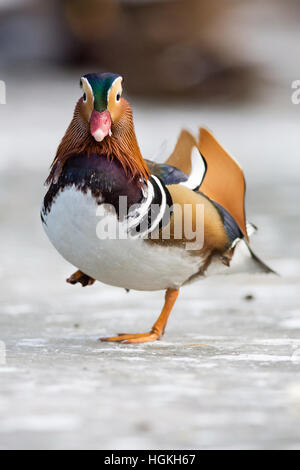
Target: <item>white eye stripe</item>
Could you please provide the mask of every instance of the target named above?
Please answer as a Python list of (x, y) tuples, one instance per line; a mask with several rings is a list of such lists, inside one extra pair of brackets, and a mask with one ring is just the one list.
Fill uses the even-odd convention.
[(117, 97), (119, 93), (120, 97), (122, 93), (122, 88), (121, 84), (123, 79), (121, 76), (118, 76), (113, 82), (110, 87), (107, 93), (107, 102), (109, 102), (110, 93), (114, 86), (117, 81), (121, 82), (120, 83), (120, 86), (118, 91), (115, 97), (115, 98), (118, 103)]
[[(82, 101), (87, 102), (87, 95), (88, 95), (87, 91), (89, 90), (90, 93), (93, 101), (94, 103), (94, 97), (92, 88), (88, 80), (84, 77), (82, 77), (81, 80), (82, 85), (86, 99)], [(85, 90), (84, 84), (85, 85), (87, 86), (87, 89)]]

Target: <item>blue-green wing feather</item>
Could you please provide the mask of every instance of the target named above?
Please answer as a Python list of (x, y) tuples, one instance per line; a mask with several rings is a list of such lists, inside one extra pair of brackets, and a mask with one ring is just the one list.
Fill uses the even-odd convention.
[(188, 176), (183, 172), (175, 167), (167, 164), (163, 164), (157, 163), (147, 160), (146, 161), (148, 166), (151, 174), (155, 175), (162, 180), (165, 185), (180, 184), (178, 183), (184, 182), (188, 180)]

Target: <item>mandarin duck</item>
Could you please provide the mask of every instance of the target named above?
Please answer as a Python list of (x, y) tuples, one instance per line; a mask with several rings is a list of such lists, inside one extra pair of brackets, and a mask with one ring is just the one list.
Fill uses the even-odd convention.
[(160, 339), (164, 333), (168, 318), (182, 286), (215, 273), (252, 272), (274, 272), (255, 255), (249, 245), (249, 235), (256, 228), (246, 222), (244, 202), (245, 198), (245, 181), (243, 172), (235, 160), (225, 151), (208, 130), (201, 128), (197, 139), (187, 131), (182, 131), (172, 154), (164, 165), (143, 159), (136, 137), (130, 104), (122, 95), (122, 76), (110, 73), (97, 74), (93, 73), (81, 77), (82, 95), (76, 105), (73, 118), (59, 146), (47, 180), (48, 190), (43, 202), (41, 217), (46, 234), (58, 252), (78, 269), (67, 281), (72, 284), (92, 285), (96, 281), (123, 288), (143, 291), (166, 290), (165, 301), (161, 314), (149, 333), (125, 334), (100, 339), (108, 342), (143, 343)]

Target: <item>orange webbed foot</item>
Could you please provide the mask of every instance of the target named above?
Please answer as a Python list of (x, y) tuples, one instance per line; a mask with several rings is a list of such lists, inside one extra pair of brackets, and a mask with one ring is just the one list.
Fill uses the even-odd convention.
[(151, 332), (134, 334), (120, 334), (116, 336), (112, 337), (104, 338), (100, 338), (100, 341), (105, 342), (118, 342), (128, 344), (144, 343), (148, 342), (152, 342), (157, 340), (160, 339), (161, 335), (152, 331)]
[(158, 319), (153, 326), (150, 332), (145, 333), (131, 334), (120, 334), (116, 336), (112, 337), (104, 338), (100, 338), (100, 341), (107, 342), (116, 342), (128, 344), (132, 344), (152, 342), (158, 340), (163, 336), (170, 313), (177, 298), (179, 293), (179, 289), (168, 289), (166, 292), (165, 303), (161, 313)]

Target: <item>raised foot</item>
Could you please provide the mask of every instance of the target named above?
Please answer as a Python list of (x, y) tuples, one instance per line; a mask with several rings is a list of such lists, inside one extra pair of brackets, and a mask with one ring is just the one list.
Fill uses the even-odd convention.
[(134, 334), (120, 334), (114, 337), (102, 338), (100, 338), (100, 341), (105, 342), (118, 342), (128, 344), (144, 343), (148, 342), (152, 342), (157, 340), (160, 339), (160, 335), (157, 333), (151, 331), (151, 332), (146, 333)]
[(81, 272), (82, 271), (77, 271), (77, 272), (71, 275), (66, 281), (68, 283), (74, 285), (78, 283), (79, 283), (84, 287), (93, 285), (95, 282), (95, 280), (87, 275)]

